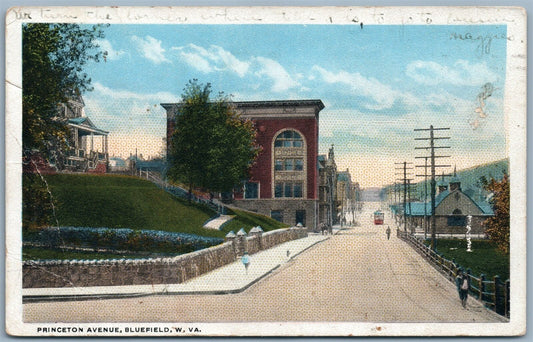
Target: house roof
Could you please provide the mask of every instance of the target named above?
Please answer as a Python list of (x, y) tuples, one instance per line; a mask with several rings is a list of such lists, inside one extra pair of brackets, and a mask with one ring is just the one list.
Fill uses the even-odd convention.
[[(411, 216), (424, 216), (426, 212), (429, 216), (431, 213), (431, 202), (430, 201), (426, 202), (413, 202), (406, 204), (406, 215)], [(491, 205), (485, 201), (477, 201), (464, 192), (463, 193), (477, 205), (483, 213), (485, 215), (494, 215)], [(446, 190), (437, 195), (435, 199), (435, 206), (438, 207), (441, 202), (447, 197), (451, 194), (449, 190)]]
[(92, 133), (98, 135), (106, 135), (110, 132), (102, 130), (96, 127), (88, 117), (77, 117), (75, 118), (70, 118), (68, 121), (68, 125), (76, 128), (83, 133), (88, 134)]

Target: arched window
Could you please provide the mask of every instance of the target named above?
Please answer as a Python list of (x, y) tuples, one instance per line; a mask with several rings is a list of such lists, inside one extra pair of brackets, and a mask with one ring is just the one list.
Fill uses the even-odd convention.
[(306, 146), (302, 134), (294, 130), (283, 130), (275, 137), (273, 147), (273, 196), (275, 198), (304, 198), (306, 189)]
[(301, 136), (298, 132), (290, 130), (288, 130), (283, 132), (278, 135), (275, 141), (274, 147), (302, 147), (303, 145), (303, 140)]

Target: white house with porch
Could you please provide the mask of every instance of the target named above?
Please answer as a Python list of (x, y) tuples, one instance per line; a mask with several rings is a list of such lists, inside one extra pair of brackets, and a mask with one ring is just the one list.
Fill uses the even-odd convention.
[(83, 108), (85, 105), (81, 95), (77, 95), (69, 100), (68, 104), (63, 104), (60, 109), (62, 115), (67, 118), (67, 125), (70, 130), (71, 136), (69, 140), (69, 149), (66, 156), (63, 169), (71, 171), (92, 172), (104, 173), (107, 172), (107, 166), (109, 161), (108, 148), (108, 136), (109, 132), (96, 127), (88, 117), (86, 117)]

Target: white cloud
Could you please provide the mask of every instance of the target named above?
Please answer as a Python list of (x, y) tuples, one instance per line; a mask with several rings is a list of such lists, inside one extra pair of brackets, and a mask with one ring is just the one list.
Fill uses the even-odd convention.
[(121, 58), (125, 53), (125, 51), (121, 50), (116, 50), (114, 49), (109, 41), (105, 39), (101, 39), (96, 41), (102, 50), (107, 52), (107, 60), (117, 60)]
[(276, 61), (268, 58), (262, 57), (256, 57), (255, 60), (259, 65), (259, 70), (255, 74), (260, 77), (265, 76), (271, 79), (274, 83), (272, 87), (272, 92), (283, 92), (295, 87), (299, 86), (300, 84), (292, 78), (290, 74), (283, 68), (283, 66)]
[(336, 73), (327, 70), (319, 66), (315, 65), (311, 70), (318, 73), (326, 83), (333, 84), (339, 84), (344, 86), (348, 86), (355, 96), (362, 96), (372, 99), (375, 103), (366, 105), (367, 109), (378, 110), (391, 108), (398, 99), (403, 99), (406, 103), (414, 105), (419, 103), (416, 97), (410, 94), (406, 94), (396, 90), (374, 78), (368, 78), (363, 76), (359, 73), (350, 73), (343, 70)]
[(162, 102), (160, 103), (178, 101), (175, 95), (169, 92), (145, 93), (140, 93), (134, 92), (127, 90), (119, 90), (110, 88), (104, 85), (99, 82), (95, 82), (93, 85), (95, 94), (96, 92), (100, 96), (110, 97), (116, 100), (122, 100), (127, 99), (131, 100), (152, 101), (154, 100)]
[(150, 36), (146, 36), (144, 39), (136, 36), (132, 36), (131, 39), (137, 46), (137, 48), (142, 54), (146, 58), (154, 63), (159, 64), (165, 62), (170, 63), (170, 61), (164, 56), (165, 50), (161, 45), (162, 42)]
[(249, 62), (245, 62), (241, 61), (229, 52), (225, 50), (221, 47), (212, 45), (211, 49), (215, 51), (224, 65), (229, 69), (235, 72), (242, 78), (248, 71), (250, 64)]
[(211, 66), (208, 60), (207, 60), (203, 57), (200, 55), (193, 53), (189, 53), (183, 52), (182, 51), (181, 56), (186, 63), (203, 73), (209, 73), (213, 71), (214, 70)]
[[(209, 73), (217, 71), (226, 71), (234, 73), (242, 78), (248, 75), (253, 75), (261, 79), (266, 78), (273, 82), (271, 90), (276, 93), (284, 92), (297, 87), (301, 84), (296, 80), (305, 78), (302, 74), (297, 74), (292, 77), (280, 63), (272, 59), (260, 56), (256, 57), (251, 57), (247, 60), (240, 60), (230, 52), (221, 47), (216, 45), (212, 45), (207, 48), (193, 44), (189, 44), (185, 46), (173, 47), (172, 50), (177, 51), (181, 60), (193, 68), (204, 73)], [(304, 87), (303, 91), (309, 89)], [(249, 80), (250, 84), (254, 80)]]
[(207, 49), (190, 43), (189, 45), (181, 47), (173, 47), (172, 50), (179, 51), (180, 57), (190, 66), (202, 72), (207, 73), (215, 71), (223, 71), (227, 70), (235, 73), (240, 77), (244, 77), (248, 71), (250, 63), (245, 61), (241, 61), (230, 52), (219, 46), (212, 45)]
[(408, 64), (406, 68), (406, 75), (419, 83), (426, 85), (430, 85), (447, 84), (459, 86), (481, 86), (488, 82), (497, 82), (498, 76), (488, 68), (485, 62), (481, 63), (471, 63), (465, 60), (458, 60), (450, 67), (431, 61), (425, 61), (417, 60)]

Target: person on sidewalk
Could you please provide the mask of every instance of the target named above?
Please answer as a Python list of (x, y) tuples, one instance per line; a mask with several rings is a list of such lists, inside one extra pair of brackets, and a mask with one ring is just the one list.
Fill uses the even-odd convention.
[(387, 238), (389, 241), (391, 232), (390, 226), (387, 226), (386, 235), (387, 233)]
[(241, 258), (241, 260), (245, 268), (246, 274), (248, 274), (248, 268), (250, 264), (250, 260), (248, 252), (244, 252), (244, 254)]
[(458, 271), (456, 279), (455, 278), (457, 288), (461, 302), (463, 308), (466, 308), (467, 301), (469, 289), (470, 287), (470, 279), (467, 273), (463, 271), (464, 270), (460, 268)]

